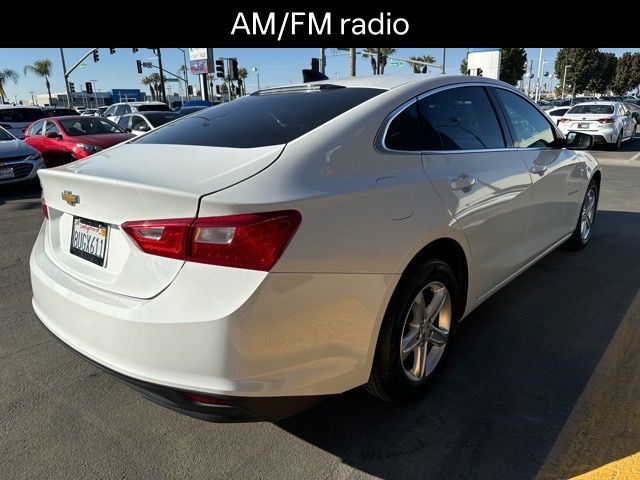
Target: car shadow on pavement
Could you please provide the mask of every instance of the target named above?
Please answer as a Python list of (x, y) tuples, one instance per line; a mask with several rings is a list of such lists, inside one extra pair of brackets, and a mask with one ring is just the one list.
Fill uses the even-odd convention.
[[(591, 244), (581, 252), (554, 251), (482, 305), (463, 322), (441, 378), (422, 401), (402, 406), (387, 404), (358, 389), (331, 398), (302, 413), (278, 423), (280, 428), (340, 458), (345, 463), (364, 472), (383, 478), (507, 479), (536, 477), (631, 304), (640, 302), (640, 256), (635, 253), (640, 242), (640, 213), (600, 211)], [(579, 466), (569, 468), (571, 474), (583, 473), (640, 451), (638, 432), (631, 432), (635, 439), (612, 446), (599, 456), (579, 459)]]
[[(40, 206), (40, 196), (41, 190), (39, 184), (30, 183), (30, 184), (0, 185), (0, 206), (5, 204), (10, 201), (17, 200), (21, 201), (26, 200), (33, 200), (35, 206)], [(31, 205), (32, 201), (27, 203)]]

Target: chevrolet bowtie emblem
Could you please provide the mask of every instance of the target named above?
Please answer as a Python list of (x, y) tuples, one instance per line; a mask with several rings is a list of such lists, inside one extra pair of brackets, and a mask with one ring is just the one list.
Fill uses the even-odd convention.
[(70, 191), (67, 190), (63, 191), (61, 196), (63, 200), (71, 206), (75, 206), (76, 204), (80, 203), (80, 199), (79, 195), (75, 195)]

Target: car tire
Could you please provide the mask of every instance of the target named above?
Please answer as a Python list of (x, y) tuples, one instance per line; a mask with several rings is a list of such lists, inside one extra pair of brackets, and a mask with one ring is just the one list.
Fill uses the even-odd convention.
[(585, 194), (576, 226), (570, 238), (564, 243), (563, 248), (567, 250), (576, 251), (583, 249), (589, 242), (591, 237), (596, 214), (599, 196), (599, 191), (597, 183), (592, 179)]
[(623, 138), (623, 130), (620, 130), (620, 131), (616, 140), (616, 142), (611, 145), (613, 150), (619, 150), (621, 147), (622, 142)]
[[(391, 299), (381, 326), (371, 373), (367, 389), (373, 394), (386, 401), (395, 402), (404, 402), (414, 400), (422, 396), (440, 373), (454, 333), (456, 325), (462, 313), (458, 284), (451, 268), (447, 263), (434, 259), (425, 262), (405, 273)], [(402, 349), (409, 351), (403, 354)], [(409, 348), (415, 344), (415, 348)]]

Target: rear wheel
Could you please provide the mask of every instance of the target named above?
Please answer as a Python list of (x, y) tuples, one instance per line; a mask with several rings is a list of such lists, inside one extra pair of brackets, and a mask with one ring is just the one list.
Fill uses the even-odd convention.
[(575, 251), (580, 250), (586, 246), (591, 238), (593, 225), (597, 209), (598, 197), (598, 184), (592, 179), (586, 191), (577, 224), (572, 235), (563, 246), (567, 249)]
[(614, 150), (619, 150), (621, 147), (622, 142), (623, 138), (623, 130), (620, 130), (620, 131), (617, 138), (615, 143), (611, 145)]
[(439, 260), (429, 260), (421, 265), (402, 280), (393, 296), (382, 324), (368, 388), (374, 394), (387, 401), (407, 401), (420, 397), (437, 377), (440, 371), (460, 314), (460, 305), (458, 285), (452, 270), (446, 263)]

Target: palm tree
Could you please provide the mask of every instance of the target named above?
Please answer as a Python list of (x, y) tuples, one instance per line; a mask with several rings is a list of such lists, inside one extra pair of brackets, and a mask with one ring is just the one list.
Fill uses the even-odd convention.
[(158, 84), (160, 80), (160, 77), (158, 73), (153, 73), (143, 78), (141, 81), (142, 84), (149, 87), (152, 99), (154, 102), (156, 99), (156, 93), (158, 90)]
[(241, 84), (242, 94), (242, 95), (246, 95), (246, 79), (248, 75), (248, 71), (243, 67), (238, 70), (238, 75), (239, 83)]
[[(364, 48), (363, 53), (373, 54), (369, 56), (374, 59), (372, 63), (373, 74), (376, 74), (375, 60), (377, 56), (378, 48)], [(396, 49), (394, 48), (379, 48), (382, 57), (386, 57), (395, 53)], [(380, 69), (380, 73), (384, 75), (384, 68), (386, 64), (386, 60), (381, 62)]]
[[(435, 62), (435, 58), (430, 55), (423, 55), (421, 56), (414, 56), (410, 57), (410, 60), (421, 61), (419, 62), (429, 63), (433, 63)], [(424, 66), (424, 65), (416, 63), (411, 63), (411, 65), (413, 69), (413, 73), (421, 73), (421, 71)], [(428, 68), (424, 72), (428, 72)]]
[(18, 73), (11, 69), (7, 68), (0, 71), (0, 104), (3, 104), (6, 96), (5, 85), (8, 80), (12, 80), (16, 84), (19, 77)]
[(48, 93), (49, 101), (49, 105), (53, 105), (51, 93), (50, 84), (48, 77), (51, 76), (52, 66), (51, 60), (47, 59), (43, 59), (41, 60), (36, 60), (33, 65), (28, 65), (24, 67), (24, 71), (25, 75), (29, 72), (31, 72), (37, 76), (45, 78), (46, 85)]

